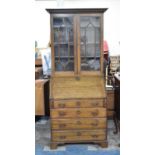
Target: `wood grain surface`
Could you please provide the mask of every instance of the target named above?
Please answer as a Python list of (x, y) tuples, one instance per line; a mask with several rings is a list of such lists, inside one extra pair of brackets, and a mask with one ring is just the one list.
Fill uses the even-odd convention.
[(74, 129), (105, 129), (106, 127), (106, 122), (107, 124), (106, 118), (78, 118), (74, 119), (68, 118), (70, 119), (52, 119), (51, 122), (51, 126), (53, 130), (59, 130)]
[(69, 130), (67, 131), (53, 131), (52, 133), (52, 137), (53, 141), (81, 141), (86, 140), (90, 141), (91, 140), (105, 140), (106, 138), (106, 132), (103, 130)]
[(90, 117), (106, 117), (107, 113), (106, 112), (106, 108), (64, 108), (60, 109), (52, 109), (50, 110), (51, 114), (51, 117), (54, 118), (77, 118), (81, 117), (85, 118)]

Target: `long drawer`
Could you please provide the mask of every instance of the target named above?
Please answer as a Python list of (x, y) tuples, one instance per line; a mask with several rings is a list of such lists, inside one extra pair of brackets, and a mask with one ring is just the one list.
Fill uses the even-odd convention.
[(50, 110), (50, 114), (52, 118), (70, 118), (85, 117), (83, 118), (90, 117), (106, 117), (106, 108), (63, 108), (61, 109), (52, 109)]
[(82, 100), (78, 99), (76, 100), (59, 100), (52, 102), (51, 103), (51, 107), (56, 108), (71, 108), (82, 107), (80, 108), (87, 107), (106, 107), (106, 100), (104, 99), (80, 99)]
[(76, 119), (52, 119), (51, 124), (53, 130), (58, 130), (73, 129), (105, 129), (106, 127), (106, 122), (107, 124), (106, 118), (78, 118)]
[(106, 131), (104, 130), (69, 130), (67, 131), (52, 131), (52, 141), (80, 141), (78, 142), (83, 141), (88, 141), (95, 140), (93, 141), (98, 140), (102, 140), (102, 141), (106, 139)]

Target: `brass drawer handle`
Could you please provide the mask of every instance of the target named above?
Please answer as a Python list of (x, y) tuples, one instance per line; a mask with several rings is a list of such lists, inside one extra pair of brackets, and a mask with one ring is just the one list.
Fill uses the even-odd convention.
[(92, 135), (93, 138), (98, 138), (98, 135)]
[(81, 132), (77, 132), (77, 136), (81, 136), (82, 135)]
[(79, 115), (82, 113), (80, 112), (82, 111), (78, 110), (75, 112)]
[(98, 114), (98, 110), (94, 111), (93, 111), (90, 113), (94, 116), (97, 116)]
[(60, 139), (66, 139), (66, 136), (60, 136)]
[(59, 111), (59, 116), (65, 116), (67, 114), (63, 111)]
[(78, 106), (79, 108), (81, 104), (78, 100), (76, 103), (77, 108)]
[(93, 126), (97, 126), (98, 124), (98, 122), (94, 122), (90, 124)]
[(79, 121), (77, 121), (77, 124), (79, 125), (83, 124)]
[(91, 104), (95, 107), (100, 105), (99, 104), (98, 102), (97, 102), (95, 102)]
[(59, 106), (61, 108), (65, 108), (65, 104), (64, 103), (60, 103)]
[(66, 127), (66, 124), (59, 124), (59, 128), (63, 128)]

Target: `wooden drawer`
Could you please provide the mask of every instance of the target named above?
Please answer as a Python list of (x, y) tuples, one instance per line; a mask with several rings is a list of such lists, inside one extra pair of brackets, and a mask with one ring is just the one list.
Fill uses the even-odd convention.
[(106, 139), (106, 131), (104, 130), (69, 130), (67, 131), (52, 131), (52, 141), (83, 141), (102, 140), (102, 141)]
[(84, 117), (106, 117), (106, 108), (64, 108), (60, 109), (51, 109), (51, 117), (54, 118), (69, 118)]
[[(80, 100), (62, 100), (54, 101), (53, 103), (53, 107), (56, 108), (69, 108), (82, 107), (80, 108), (87, 107), (106, 107), (106, 103), (105, 100), (101, 99), (90, 99), (92, 100), (88, 99), (82, 99)], [(52, 106), (52, 103), (51, 104)]]
[(101, 129), (106, 128), (106, 118), (81, 118), (77, 119), (52, 119), (51, 123), (52, 125), (52, 129), (60, 130), (64, 129), (62, 130), (67, 129)]

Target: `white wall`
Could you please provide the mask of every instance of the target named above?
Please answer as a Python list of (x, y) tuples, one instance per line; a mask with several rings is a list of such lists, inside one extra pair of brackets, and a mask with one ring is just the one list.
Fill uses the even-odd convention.
[(116, 55), (120, 53), (119, 45), (120, 39), (120, 33), (119, 29), (120, 25), (120, 18), (119, 20), (120, 15), (119, 13), (120, 9), (120, 5), (119, 0), (64, 0), (64, 2), (58, 4), (57, 1), (58, 0), (53, 0), (49, 1), (35, 1), (35, 31), (36, 41), (38, 41), (38, 46), (41, 47), (46, 47), (49, 41), (50, 36), (50, 19), (49, 15), (45, 10), (46, 8), (108, 8), (104, 15), (104, 39), (107, 40), (109, 47), (110, 51), (110, 55)]

